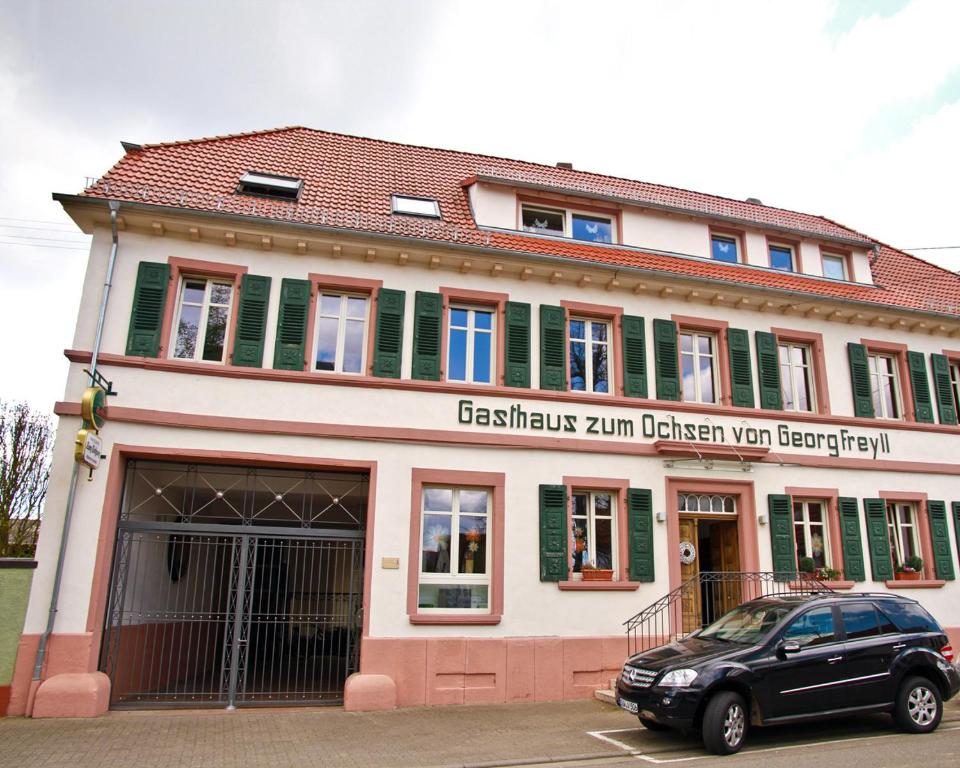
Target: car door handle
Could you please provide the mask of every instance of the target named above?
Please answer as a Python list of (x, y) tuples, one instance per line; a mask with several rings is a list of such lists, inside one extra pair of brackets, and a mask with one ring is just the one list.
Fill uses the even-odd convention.
[(840, 655), (837, 655), (839, 656), (834, 656), (827, 659), (827, 662), (831, 664), (835, 663), (842, 660), (844, 656)]
[(892, 646), (892, 650), (896, 651), (906, 647), (906, 643), (900, 643)]

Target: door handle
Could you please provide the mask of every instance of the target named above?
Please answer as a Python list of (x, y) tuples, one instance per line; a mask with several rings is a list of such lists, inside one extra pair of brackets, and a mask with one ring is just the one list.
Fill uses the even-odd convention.
[(838, 656), (831, 657), (827, 659), (827, 662), (831, 664), (835, 663), (842, 660), (843, 656), (842, 655), (838, 655)]
[(892, 646), (892, 650), (899, 650), (905, 647), (906, 647), (906, 643), (900, 643)]

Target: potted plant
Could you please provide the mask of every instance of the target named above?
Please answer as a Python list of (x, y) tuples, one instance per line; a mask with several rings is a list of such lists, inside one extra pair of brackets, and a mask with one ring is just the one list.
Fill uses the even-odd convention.
[(581, 567), (582, 580), (587, 581), (612, 581), (613, 573), (613, 569), (605, 569), (597, 568), (594, 562), (590, 560)]
[(798, 567), (801, 579), (812, 579), (816, 578), (816, 574), (817, 568), (814, 560), (810, 557), (801, 557), (798, 562)]
[(903, 565), (898, 563), (895, 567), (896, 575), (896, 580), (919, 580), (923, 578), (923, 559), (915, 555), (906, 559)]
[(832, 581), (839, 580), (842, 575), (840, 571), (827, 567), (821, 567), (816, 570), (816, 579), (822, 581)]

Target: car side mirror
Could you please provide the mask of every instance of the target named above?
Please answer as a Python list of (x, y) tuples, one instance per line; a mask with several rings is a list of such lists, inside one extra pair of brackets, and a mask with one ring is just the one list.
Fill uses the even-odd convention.
[(798, 642), (794, 641), (781, 641), (777, 648), (779, 655), (785, 655), (800, 653), (801, 648)]

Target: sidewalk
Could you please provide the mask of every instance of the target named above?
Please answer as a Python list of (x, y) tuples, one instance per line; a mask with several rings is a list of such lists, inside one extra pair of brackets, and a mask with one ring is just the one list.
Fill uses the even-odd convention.
[[(631, 747), (651, 754), (661, 752), (703, 754), (698, 740), (671, 734), (654, 734), (639, 727), (634, 717), (611, 706), (592, 700), (576, 702), (411, 709), (374, 713), (348, 713), (338, 709), (287, 709), (112, 712), (103, 718), (88, 720), (35, 720), (15, 718), (0, 719), (0, 768), (48, 767), (111, 768), (136, 764), (138, 768), (169, 768), (173, 766), (214, 768), (318, 766), (432, 767), (555, 761), (580, 757), (625, 756), (622, 748), (590, 735), (589, 731), (621, 731)], [(815, 740), (826, 731), (836, 736), (893, 732), (888, 718), (877, 717), (848, 721), (826, 729), (823, 725), (777, 729), (763, 740)], [(949, 703), (943, 722), (960, 723), (960, 699)]]

